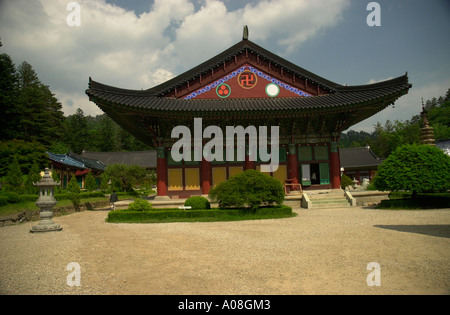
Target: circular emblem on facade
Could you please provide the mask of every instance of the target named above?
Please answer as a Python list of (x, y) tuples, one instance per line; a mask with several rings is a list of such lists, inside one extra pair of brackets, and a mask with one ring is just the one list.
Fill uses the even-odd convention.
[(246, 70), (239, 74), (239, 75), (237, 79), (240, 86), (245, 89), (250, 89), (257, 85), (257, 75), (254, 73), (248, 70)]
[(280, 88), (277, 84), (273, 83), (271, 83), (267, 85), (265, 89), (267, 95), (271, 97), (275, 97), (279, 94), (280, 90)]
[(231, 93), (231, 89), (229, 85), (225, 84), (221, 84), (216, 88), (216, 92), (219, 97), (223, 98), (227, 98)]

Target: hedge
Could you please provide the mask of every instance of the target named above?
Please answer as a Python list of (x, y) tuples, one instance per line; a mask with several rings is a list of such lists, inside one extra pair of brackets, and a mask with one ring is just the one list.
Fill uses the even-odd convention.
[(197, 210), (162, 209), (154, 209), (150, 211), (142, 211), (118, 210), (109, 212), (108, 217), (106, 221), (112, 223), (144, 223), (169, 221), (179, 221), (195, 219), (209, 221), (213, 219), (219, 220), (224, 219), (245, 219), (258, 218), (266, 216), (277, 216), (284, 217), (293, 215), (292, 208), (284, 205), (279, 206), (275, 206), (260, 208), (253, 211), (244, 208), (234, 209), (219, 209)]
[[(431, 194), (427, 195), (425, 194), (421, 194), (416, 198), (408, 198), (405, 196), (401, 199), (396, 199), (382, 200), (377, 207), (379, 209), (408, 209), (412, 210), (421, 209), (431, 209), (450, 208), (450, 194), (446, 193), (441, 194)], [(395, 194), (395, 197), (401, 197), (401, 194)]]
[[(0, 193), (0, 206), (25, 202), (33, 202), (38, 201), (39, 195), (25, 195), (19, 194), (15, 192)], [(96, 192), (84, 192), (80, 193), (80, 198), (84, 198), (105, 197), (102, 191), (98, 191)], [(65, 200), (69, 199), (69, 194), (65, 193), (55, 194), (54, 197), (57, 201)]]

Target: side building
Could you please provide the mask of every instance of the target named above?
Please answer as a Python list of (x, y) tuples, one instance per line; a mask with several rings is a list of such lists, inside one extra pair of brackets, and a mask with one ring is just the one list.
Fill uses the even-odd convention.
[(109, 152), (87, 151), (82, 151), (81, 156), (85, 158), (97, 160), (106, 165), (118, 164), (133, 165), (137, 165), (146, 169), (147, 170), (156, 170), (157, 158), (157, 154), (156, 150), (145, 150), (147, 151), (115, 152)]
[(364, 179), (372, 180), (376, 173), (383, 160), (375, 155), (373, 151), (370, 149), (370, 145), (365, 147), (349, 148), (340, 148), (340, 156), (341, 172), (346, 175), (352, 179), (356, 179), (361, 185)]
[(106, 168), (107, 165), (98, 160), (81, 156), (72, 152), (68, 152), (67, 154), (58, 154), (47, 152), (51, 165), (52, 171), (56, 171), (60, 180), (60, 187), (64, 189), (66, 188), (72, 176), (75, 176), (81, 189), (85, 187), (85, 178), (90, 172), (95, 177), (98, 187), (100, 187), (100, 176)]
[(85, 188), (85, 179), (88, 173), (92, 173), (96, 180), (98, 187), (100, 187), (100, 176), (105, 170), (108, 165), (116, 164), (137, 165), (144, 168), (148, 171), (156, 171), (156, 166), (157, 154), (156, 150), (148, 150), (146, 151), (120, 152), (107, 152), (85, 151), (80, 155), (70, 152), (66, 154), (58, 154), (47, 152), (51, 164), (51, 168), (56, 171), (60, 179), (61, 185), (60, 183), (61, 188), (66, 188), (68, 183), (74, 174), (80, 187), (81, 188)]

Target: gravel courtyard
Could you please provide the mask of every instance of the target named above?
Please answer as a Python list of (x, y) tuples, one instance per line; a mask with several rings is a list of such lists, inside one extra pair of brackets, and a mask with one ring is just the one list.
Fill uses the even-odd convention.
[[(131, 224), (110, 224), (105, 222), (107, 211), (88, 211), (55, 218), (55, 222), (63, 227), (63, 231), (32, 235), (29, 230), (36, 222), (0, 227), (0, 294), (242, 294), (256, 295), (263, 294), (450, 294), (450, 209), (418, 211), (389, 211), (355, 207), (351, 208), (316, 210), (294, 209), (298, 216), (289, 219), (207, 223)], [(81, 285), (70, 287), (66, 281), (73, 269), (67, 270), (67, 264), (77, 262), (81, 268)], [(367, 266), (371, 261), (380, 264), (381, 286), (369, 286), (366, 281), (373, 269), (367, 270)]]

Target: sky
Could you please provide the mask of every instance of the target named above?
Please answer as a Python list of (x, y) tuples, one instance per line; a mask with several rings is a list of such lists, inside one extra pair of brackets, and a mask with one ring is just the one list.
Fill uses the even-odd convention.
[(380, 26), (368, 26), (367, 17), (376, 13), (367, 0), (103, 0), (0, 0), (0, 38), (3, 45), (0, 52), (9, 54), (17, 67), (25, 60), (32, 65), (42, 82), (48, 86), (62, 104), (65, 115), (71, 115), (80, 107), (86, 115), (95, 115), (103, 113), (85, 94), (89, 78), (102, 83), (118, 87), (137, 90), (150, 88), (166, 81), (213, 57), (241, 40), (244, 24), (249, 26), (249, 40), (307, 70), (339, 84), (356, 85), (373, 83), (408, 74), (412, 89), (394, 104), (372, 117), (350, 128), (354, 130), (372, 132), (374, 124), (397, 120), (404, 121), (421, 112), (421, 97), (425, 100), (445, 95), (450, 86), (450, 0), (378, 0)]

